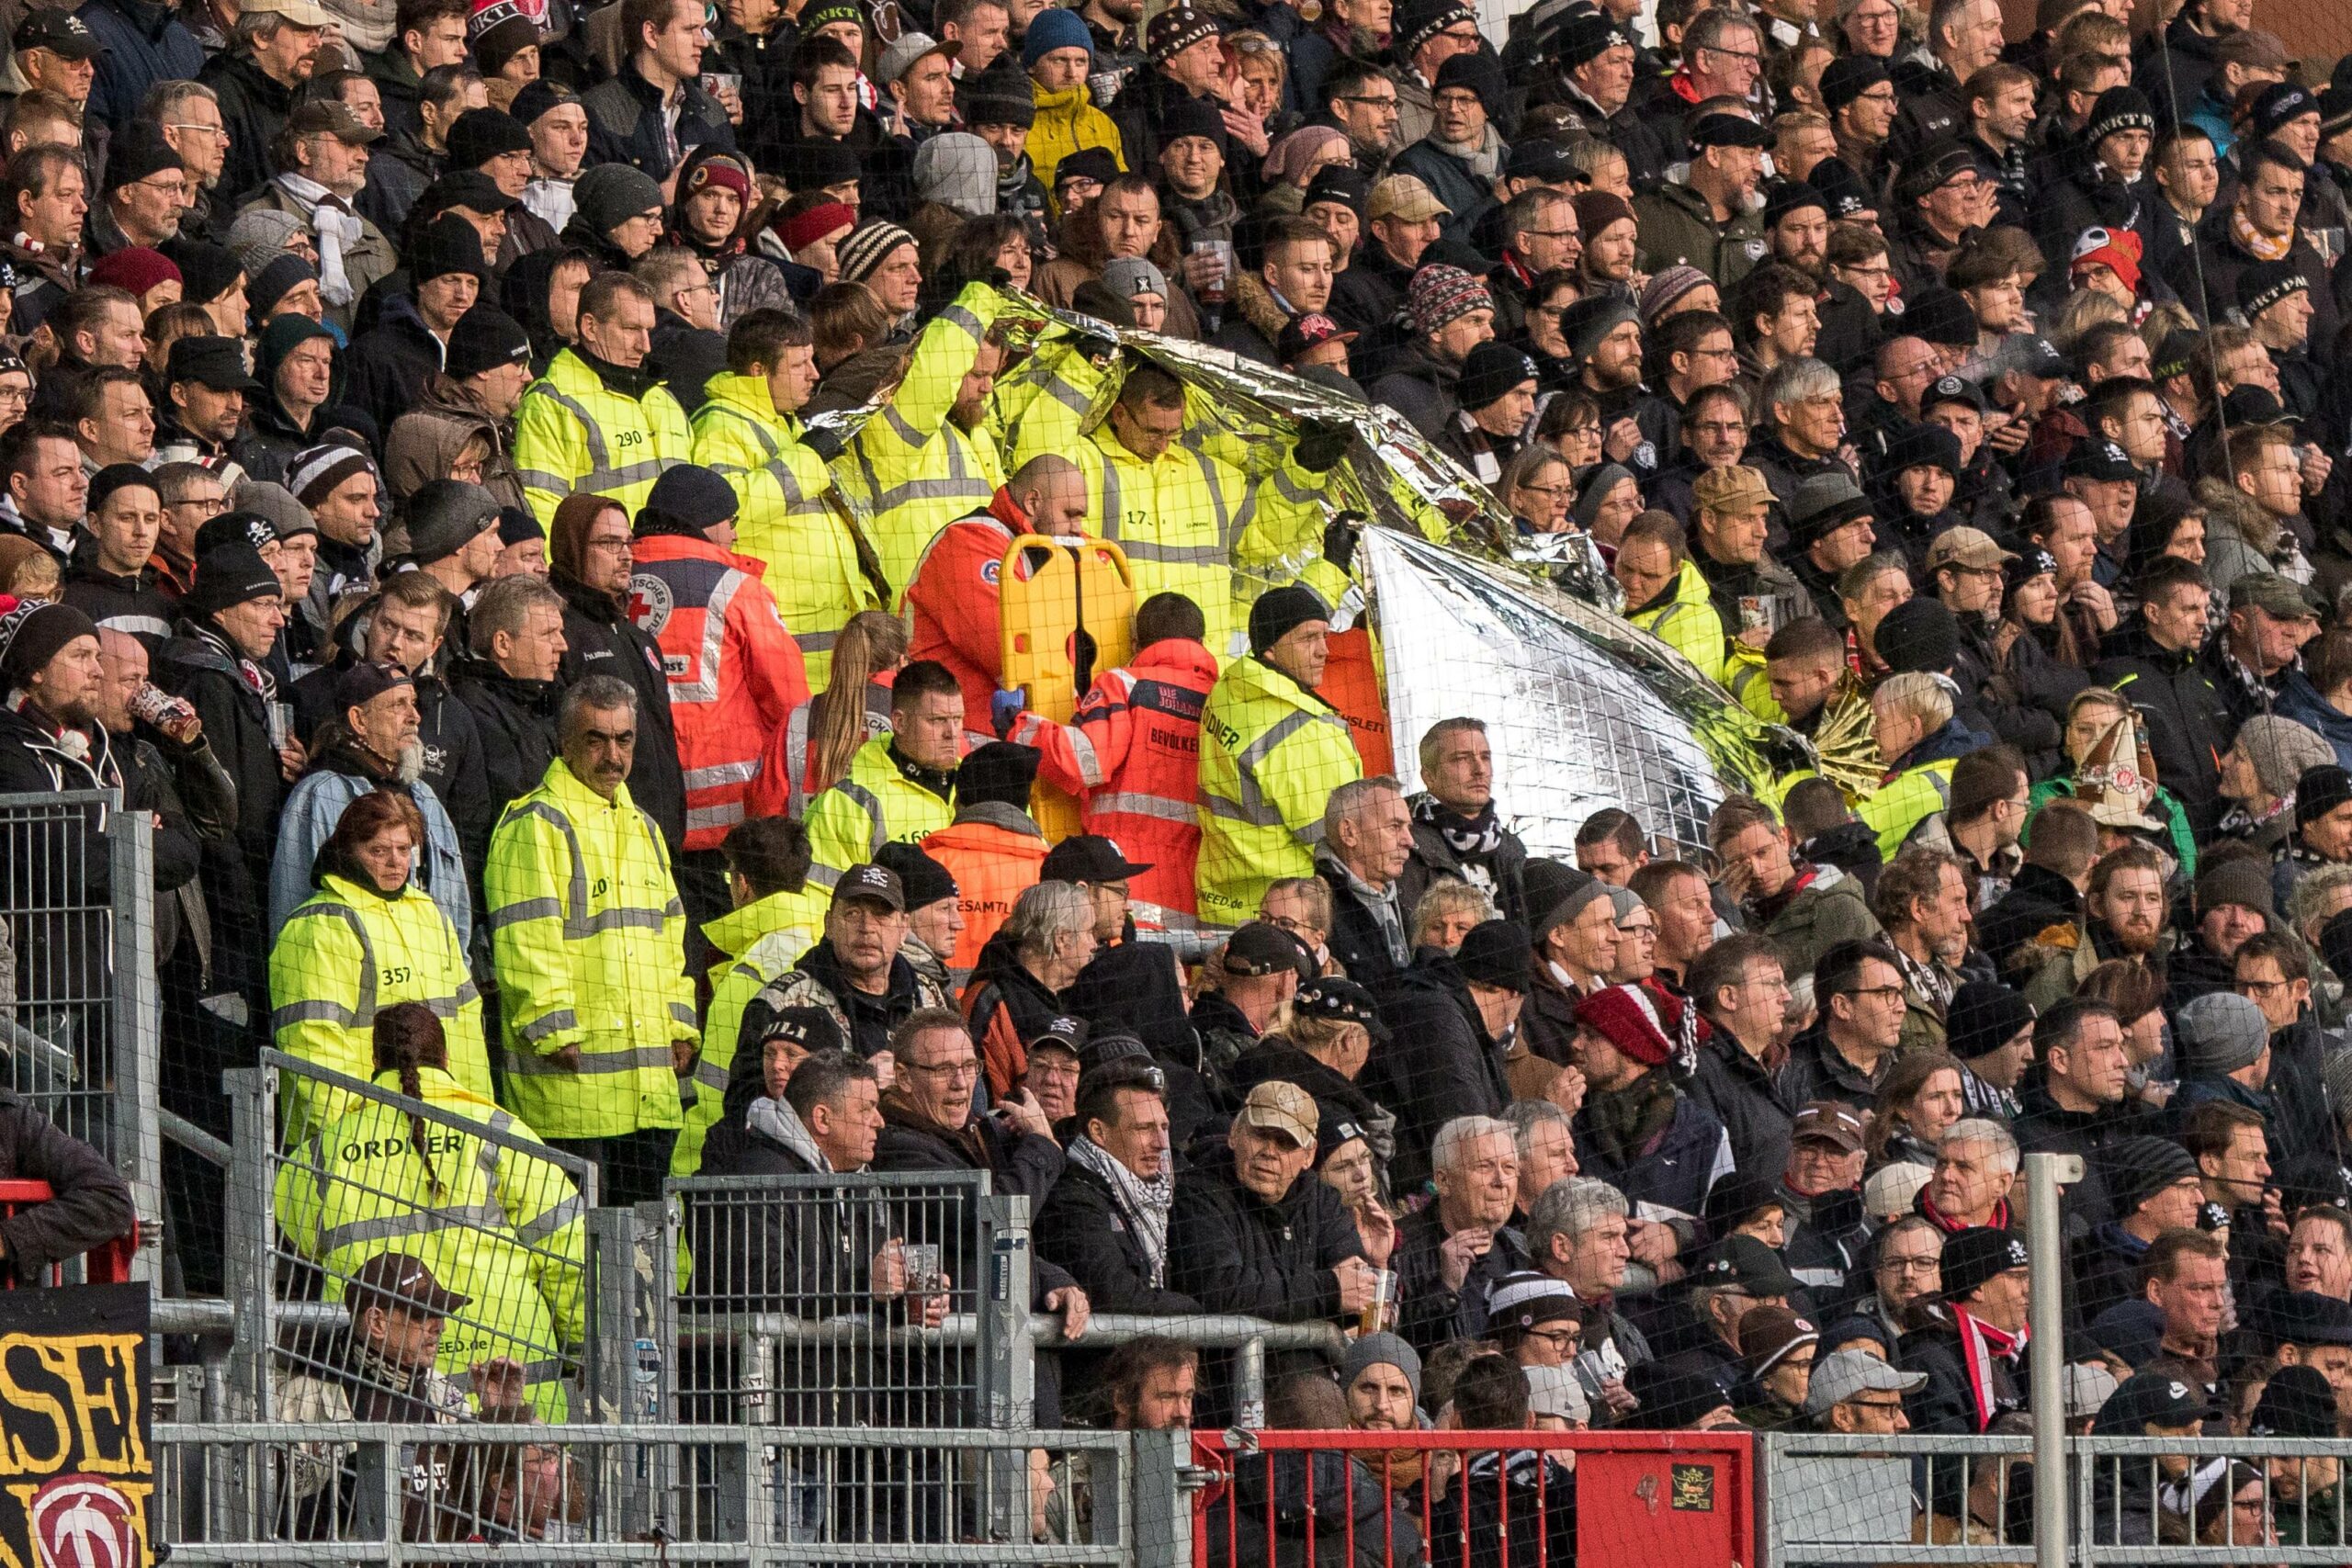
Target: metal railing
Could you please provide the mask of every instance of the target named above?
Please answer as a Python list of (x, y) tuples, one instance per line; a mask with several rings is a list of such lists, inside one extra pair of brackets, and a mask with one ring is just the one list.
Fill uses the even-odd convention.
[[(615, 1317), (605, 1292), (638, 1277), (634, 1213), (593, 1210), (597, 1179), (594, 1167), (524, 1135), (266, 1050), (258, 1068), (227, 1074), (235, 1122), (230, 1184), (228, 1258), (233, 1342), (229, 1366), (235, 1414), (262, 1421), (274, 1416), (288, 1380), (311, 1374), (333, 1382), (350, 1355), (345, 1296), (354, 1275), (379, 1253), (402, 1253), (424, 1262), (443, 1288), (470, 1299), (448, 1314), (437, 1365), (461, 1389), (476, 1386), (475, 1367), (503, 1359), (514, 1363), (538, 1418), (562, 1421), (582, 1399), (581, 1414), (618, 1413), (631, 1382), (630, 1359), (619, 1354), (604, 1325)], [(286, 1077), (302, 1080), (311, 1094), (335, 1094), (347, 1111), (298, 1147), (281, 1150), (277, 1134), (278, 1085)], [(633, 1316), (624, 1297), (617, 1321)]]
[[(105, 1153), (130, 1184), (147, 1234), (159, 1232), (161, 1147), (155, 1107), (162, 1021), (155, 962), (152, 823), (146, 814), (119, 810), (118, 792), (0, 795), (0, 1083), (43, 1110), (58, 1126)], [(150, 1277), (155, 1248), (143, 1244), (133, 1263), (134, 1277)]]
[[(2086, 1568), (2113, 1564), (2342, 1564), (2351, 1555), (2352, 1522), (2338, 1479), (2352, 1458), (2352, 1441), (2267, 1438), (2072, 1437), (2062, 1439), (2061, 1489), (2068, 1522), (2054, 1538), (2056, 1560)], [(2030, 1564), (2038, 1561), (2030, 1480), (2019, 1471), (2034, 1463), (2031, 1437), (1758, 1433), (1756, 1438), (1764, 1506), (1763, 1562), (1772, 1568), (1832, 1568), (1844, 1564)]]
[(1046, 1431), (966, 1434), (948, 1450), (931, 1433), (735, 1427), (238, 1424), (161, 1426), (154, 1431), (158, 1486), (150, 1531), (175, 1564), (514, 1562), (519, 1548), (536, 1563), (937, 1564), (1045, 1563), (1083, 1568), (1177, 1568), (1192, 1560), (1184, 1434)]

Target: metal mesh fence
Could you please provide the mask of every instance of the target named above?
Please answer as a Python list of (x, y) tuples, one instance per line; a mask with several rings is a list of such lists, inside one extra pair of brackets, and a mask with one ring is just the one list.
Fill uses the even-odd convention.
[(176, 1563), (512, 1561), (519, 1545), (537, 1562), (968, 1563), (989, 1562), (1115, 1565), (1136, 1561), (1138, 1541), (1179, 1541), (1170, 1443), (1138, 1474), (1138, 1441), (1122, 1434), (1049, 1432), (975, 1437), (919, 1475), (915, 1461), (935, 1446), (929, 1435), (660, 1427), (282, 1424), (186, 1426), (158, 1432), (158, 1499), (153, 1536)]
[[(571, 1414), (577, 1382), (596, 1351), (598, 1311), (586, 1216), (596, 1189), (593, 1167), (547, 1147), (508, 1114), (462, 1095), (440, 1072), (424, 1072), (417, 1100), (267, 1052), (263, 1070), (231, 1074), (238, 1129), (232, 1208), (242, 1238), (231, 1258), (244, 1396), (251, 1413), (300, 1420), (413, 1421), (487, 1410), (560, 1423)], [(279, 1093), (298, 1082), (314, 1120), (300, 1141), (283, 1147), (271, 1134)]]
[(986, 1172), (945, 1176), (867, 1175), (853, 1178), (695, 1179), (670, 1183), (681, 1279), (676, 1415), (683, 1420), (808, 1426), (949, 1427), (1021, 1424), (991, 1405), (988, 1348), (1026, 1334), (1026, 1292), (1012, 1298), (991, 1282), (989, 1264), (999, 1225)]

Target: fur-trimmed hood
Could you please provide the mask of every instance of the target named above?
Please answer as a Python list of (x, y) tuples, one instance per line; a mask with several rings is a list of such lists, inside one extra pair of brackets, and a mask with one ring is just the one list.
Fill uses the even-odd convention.
[(2198, 481), (2195, 499), (2207, 512), (2209, 528), (2224, 525), (2233, 529), (2250, 547), (2267, 558), (2272, 557), (2282, 532), (2282, 525), (2248, 495), (2227, 479), (2210, 475)]

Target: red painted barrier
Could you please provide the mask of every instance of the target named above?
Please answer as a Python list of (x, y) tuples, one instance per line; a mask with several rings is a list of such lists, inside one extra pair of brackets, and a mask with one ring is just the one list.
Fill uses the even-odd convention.
[[(86, 1254), (85, 1283), (96, 1284), (127, 1282), (130, 1277), (130, 1265), (137, 1247), (138, 1234), (135, 1222), (132, 1231)], [(6, 1217), (55, 1198), (51, 1185), (37, 1180), (0, 1180), (0, 1217)], [(50, 1284), (62, 1284), (63, 1276), (62, 1264), (51, 1265)], [(15, 1288), (13, 1273), (0, 1279), (0, 1288)]]
[(1747, 1432), (1368, 1432), (1236, 1430), (1194, 1436), (1195, 1461), (1212, 1479), (1195, 1498), (1194, 1568), (1668, 1568), (1682, 1564), (1753, 1568), (1756, 1558), (1758, 1490), (1752, 1438)]

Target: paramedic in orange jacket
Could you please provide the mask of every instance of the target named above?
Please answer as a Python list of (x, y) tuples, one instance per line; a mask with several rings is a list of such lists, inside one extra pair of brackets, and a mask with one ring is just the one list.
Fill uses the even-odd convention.
[(1143, 927), (1183, 927), (1195, 911), (1194, 867), (1201, 839), (1197, 818), (1199, 726), (1203, 707), (1218, 674), (1217, 662), (1203, 642), (1206, 624), (1199, 606), (1182, 594), (1163, 592), (1138, 607), (1134, 632), (1136, 651), (1128, 665), (1100, 675), (1066, 726), (1023, 710), (1010, 725), (1008, 739), (1040, 749), (1042, 779), (1082, 800), (1084, 831), (1114, 840), (1132, 861), (1149, 863), (1130, 880), (1136, 917)]
[(965, 923), (953, 953), (941, 954), (959, 992), (968, 979), (987, 942), (1003, 926), (1021, 893), (1037, 882), (1049, 845), (1026, 809), (1038, 772), (1039, 753), (1030, 747), (990, 740), (971, 750), (958, 765), (955, 791), (956, 812), (952, 825), (929, 834), (921, 848), (951, 874), (958, 891), (957, 905)]
[(969, 746), (994, 739), (988, 724), (1002, 671), (1000, 567), (1014, 536), (1031, 534), (1072, 539), (1083, 537), (1087, 491), (1081, 473), (1068, 458), (1049, 454), (1031, 458), (999, 490), (988, 510), (971, 514), (943, 528), (928, 547), (907, 590), (903, 606), (912, 626), (910, 658), (935, 660), (956, 673), (964, 692)]
[(808, 694), (803, 656), (762, 579), (763, 564), (731, 551), (738, 503), (733, 488), (706, 467), (679, 463), (660, 476), (636, 519), (629, 607), (634, 623), (661, 645), (686, 794), (685, 846), (689, 852), (717, 850), (729, 829), (745, 818), (745, 796), (767, 738)]

